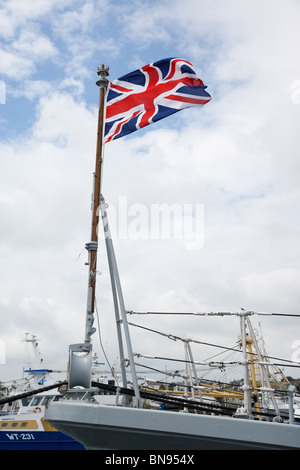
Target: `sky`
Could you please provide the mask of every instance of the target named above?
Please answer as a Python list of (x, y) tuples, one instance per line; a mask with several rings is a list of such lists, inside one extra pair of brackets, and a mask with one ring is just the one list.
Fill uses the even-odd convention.
[[(94, 170), (99, 89), (96, 85), (98, 64), (109, 65), (110, 81), (147, 64), (168, 57), (181, 57), (191, 62), (213, 100), (202, 108), (187, 109), (105, 146), (102, 191), (108, 206), (126, 308), (131, 311), (188, 312), (240, 312), (241, 308), (257, 312), (299, 314), (300, 240), (299, 133), (300, 101), (299, 25), (300, 7), (298, 0), (263, 0), (256, 2), (245, 0), (185, 0), (183, 9), (180, 0), (134, 0), (129, 3), (122, 0), (22, 0), (0, 0), (0, 250), (1, 256), (0, 283), (0, 382), (21, 377), (24, 360), (24, 337), (27, 332), (38, 336), (46, 366), (56, 370), (66, 370), (69, 344), (81, 342), (84, 338), (87, 285), (87, 253), (84, 246), (90, 238), (92, 180)], [(130, 321), (165, 333), (230, 347), (236, 345), (240, 326), (238, 317), (147, 316), (131, 315)], [(267, 352), (274, 357), (300, 361), (300, 340), (299, 317), (253, 316), (251, 320), (256, 330), (262, 332)], [(117, 360), (113, 306), (104, 243), (98, 254), (97, 301), (100, 328), (93, 337), (94, 350), (105, 363), (99, 337), (111, 364)], [(184, 358), (183, 344), (131, 326), (133, 352), (166, 357)], [(194, 359), (200, 361), (212, 356), (213, 352), (195, 344)], [(286, 375), (300, 377), (299, 369), (285, 368)], [(157, 219), (157, 210), (165, 207), (163, 219)]]

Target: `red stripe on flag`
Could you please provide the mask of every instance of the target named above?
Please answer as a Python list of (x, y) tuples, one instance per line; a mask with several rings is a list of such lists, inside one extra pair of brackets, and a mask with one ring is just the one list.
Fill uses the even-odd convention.
[(166, 96), (165, 99), (169, 99), (171, 100), (184, 102), (194, 104), (204, 104), (210, 101), (210, 97), (209, 99), (203, 97), (195, 98), (185, 97), (177, 95), (168, 95), (170, 96)]

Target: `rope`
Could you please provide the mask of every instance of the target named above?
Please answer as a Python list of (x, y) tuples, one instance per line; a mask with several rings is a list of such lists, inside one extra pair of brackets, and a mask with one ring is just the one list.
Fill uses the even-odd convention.
[[(161, 402), (166, 404), (175, 405), (181, 408), (188, 408), (211, 413), (215, 413), (232, 416), (237, 410), (238, 406), (226, 406), (216, 403), (212, 404), (204, 402), (198, 402), (188, 399), (180, 398), (171, 396), (167, 396), (156, 392), (149, 392), (144, 390), (140, 390), (140, 394), (141, 398), (149, 399), (155, 401)], [(127, 395), (134, 396), (134, 390), (126, 388), (114, 386), (114, 385), (92, 382), (92, 386), (95, 387), (106, 390), (116, 393), (116, 392)], [(264, 411), (257, 411), (253, 410), (252, 412), (254, 415), (265, 416), (272, 418), (276, 416), (276, 413), (269, 410), (268, 412)]]
[(40, 388), (33, 390), (9, 397), (4, 398), (0, 399), (0, 405), (7, 404), (5, 403), (10, 403), (19, 399), (21, 399), (30, 396), (46, 391), (57, 388), (68, 383), (67, 381), (63, 381), (55, 384)]

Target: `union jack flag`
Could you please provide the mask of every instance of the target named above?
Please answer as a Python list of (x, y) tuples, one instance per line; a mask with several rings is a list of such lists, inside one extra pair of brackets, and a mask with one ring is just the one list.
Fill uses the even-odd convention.
[(122, 137), (185, 108), (195, 106), (204, 106), (212, 97), (205, 91), (206, 87), (196, 74), (193, 65), (189, 62), (180, 58), (169, 58), (152, 63), (130, 73), (110, 83), (107, 99), (105, 129), (105, 143), (118, 138)]

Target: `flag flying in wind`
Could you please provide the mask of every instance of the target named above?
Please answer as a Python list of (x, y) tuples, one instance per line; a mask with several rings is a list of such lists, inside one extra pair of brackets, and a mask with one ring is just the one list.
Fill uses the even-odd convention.
[(193, 65), (189, 62), (180, 58), (168, 58), (149, 64), (110, 83), (107, 99), (105, 129), (105, 143), (124, 136), (183, 109), (194, 106), (204, 106), (212, 97), (205, 91), (206, 87), (196, 74)]

